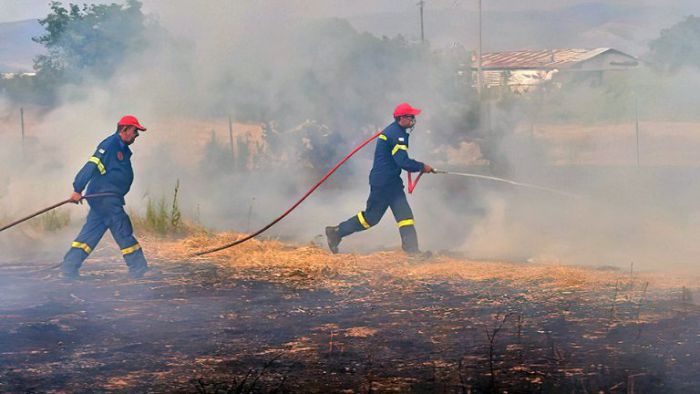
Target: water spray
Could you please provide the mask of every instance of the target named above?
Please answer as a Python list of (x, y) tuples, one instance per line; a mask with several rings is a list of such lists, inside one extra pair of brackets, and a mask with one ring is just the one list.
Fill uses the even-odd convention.
[[(449, 171), (435, 170), (434, 173), (439, 174), (453, 175), (486, 180), (505, 183), (512, 185), (543, 191), (573, 198), (583, 198), (583, 196), (576, 194), (542, 186), (527, 183), (519, 182), (507, 179), (471, 173), (466, 173)], [(413, 186), (418, 182), (417, 178)]]

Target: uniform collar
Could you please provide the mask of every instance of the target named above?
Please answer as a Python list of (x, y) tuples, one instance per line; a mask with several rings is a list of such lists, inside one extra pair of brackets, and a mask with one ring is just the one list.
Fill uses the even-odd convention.
[(130, 149), (127, 144), (123, 142), (123, 141), (119, 135), (118, 131), (116, 134), (115, 132), (115, 137), (117, 140), (121, 150), (122, 150), (129, 153), (131, 152)]
[(410, 134), (410, 128), (403, 128), (403, 127), (399, 125), (398, 121), (395, 121), (394, 123), (399, 129), (403, 131), (407, 134)]

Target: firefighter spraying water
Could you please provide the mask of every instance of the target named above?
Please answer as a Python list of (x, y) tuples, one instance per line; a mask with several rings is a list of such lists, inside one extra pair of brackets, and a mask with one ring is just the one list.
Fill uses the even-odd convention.
[(387, 209), (391, 208), (399, 230), (402, 242), (402, 249), (408, 253), (415, 254), (420, 253), (415, 225), (414, 216), (405, 194), (403, 182), (400, 176), (402, 171), (430, 173), (434, 171), (431, 166), (412, 159), (408, 157), (409, 137), (416, 123), (416, 116), (422, 113), (420, 109), (414, 108), (407, 103), (402, 103), (396, 107), (393, 114), (394, 122), (385, 128), (379, 136), (375, 150), (373, 166), (369, 177), (370, 193), (365, 210), (352, 217), (336, 226), (326, 227), (325, 231), (329, 248), (334, 253), (338, 253), (338, 247), (343, 237), (365, 230), (379, 223)]

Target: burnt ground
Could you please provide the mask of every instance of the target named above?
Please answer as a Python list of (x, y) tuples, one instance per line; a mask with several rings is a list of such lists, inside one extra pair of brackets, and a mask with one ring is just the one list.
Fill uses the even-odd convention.
[[(700, 310), (693, 303), (691, 289), (655, 289), (638, 280), (615, 279), (614, 285), (562, 288), (535, 281), (403, 278), (374, 272), (373, 276), (339, 274), (333, 279), (346, 285), (335, 289), (316, 286), (302, 270), (282, 279), (272, 270), (247, 268), (243, 271), (206, 261), (154, 264), (163, 271), (162, 279), (129, 281), (122, 262), (114, 257), (95, 257), (83, 268), (83, 280), (67, 283), (50, 272), (4, 265), (0, 273), (0, 392), (196, 392), (209, 393), (282, 392), (467, 392), (678, 393), (700, 392)], [(428, 261), (402, 264), (432, 264)]]

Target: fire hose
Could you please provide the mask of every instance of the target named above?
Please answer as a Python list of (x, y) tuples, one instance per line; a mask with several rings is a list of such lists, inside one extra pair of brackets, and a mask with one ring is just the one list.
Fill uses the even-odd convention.
[[(68, 199), (52, 205), (46, 208), (40, 210), (32, 214), (17, 220), (2, 227), (0, 227), (0, 232), (1, 232), (42, 214), (57, 208), (63, 205), (74, 201), (70, 199)], [(111, 193), (95, 193), (82, 196), (80, 200), (96, 198), (110, 196), (114, 196), (117, 194)]]
[(259, 230), (247, 236), (232, 242), (210, 249), (194, 253), (192, 256), (200, 256), (212, 253), (238, 245), (251, 239), (261, 234), (273, 226), (284, 218), (289, 214), (297, 207), (322, 184), (340, 167), (356, 153), (380, 135), (383, 131), (380, 131), (363, 142), (355, 148), (341, 160), (328, 172), (295, 203), (286, 211), (281, 215)]
[[(24, 222), (37, 216), (57, 208), (68, 203), (78, 203), (85, 199), (97, 198), (111, 196), (116, 196), (116, 194), (107, 192), (105, 193), (95, 193), (82, 196), (81, 199), (76, 202), (70, 199), (67, 199), (40, 210), (32, 214), (17, 220), (11, 223), (0, 228), (0, 232), (1, 232), (14, 226)], [(61, 266), (63, 264), (61, 263), (55, 265), (46, 267), (32, 272), (37, 273), (55, 269)]]
[[(341, 160), (298, 200), (287, 210), (274, 220), (255, 232), (237, 240), (217, 247), (194, 253), (190, 257), (200, 256), (220, 251), (243, 243), (261, 234), (282, 220), (294, 210), (336, 171), (340, 167), (356, 153), (373, 140), (377, 138), (382, 132), (381, 131), (369, 138), (356, 147), (346, 156)], [(570, 197), (580, 198), (580, 196), (550, 188), (526, 183), (518, 182), (506, 179), (483, 175), (468, 173), (453, 172), (449, 171), (433, 170), (433, 173), (461, 176), (507, 183), (512, 185), (545, 191)], [(414, 181), (409, 171), (407, 188), (409, 193), (413, 192), (424, 172), (419, 173)]]

